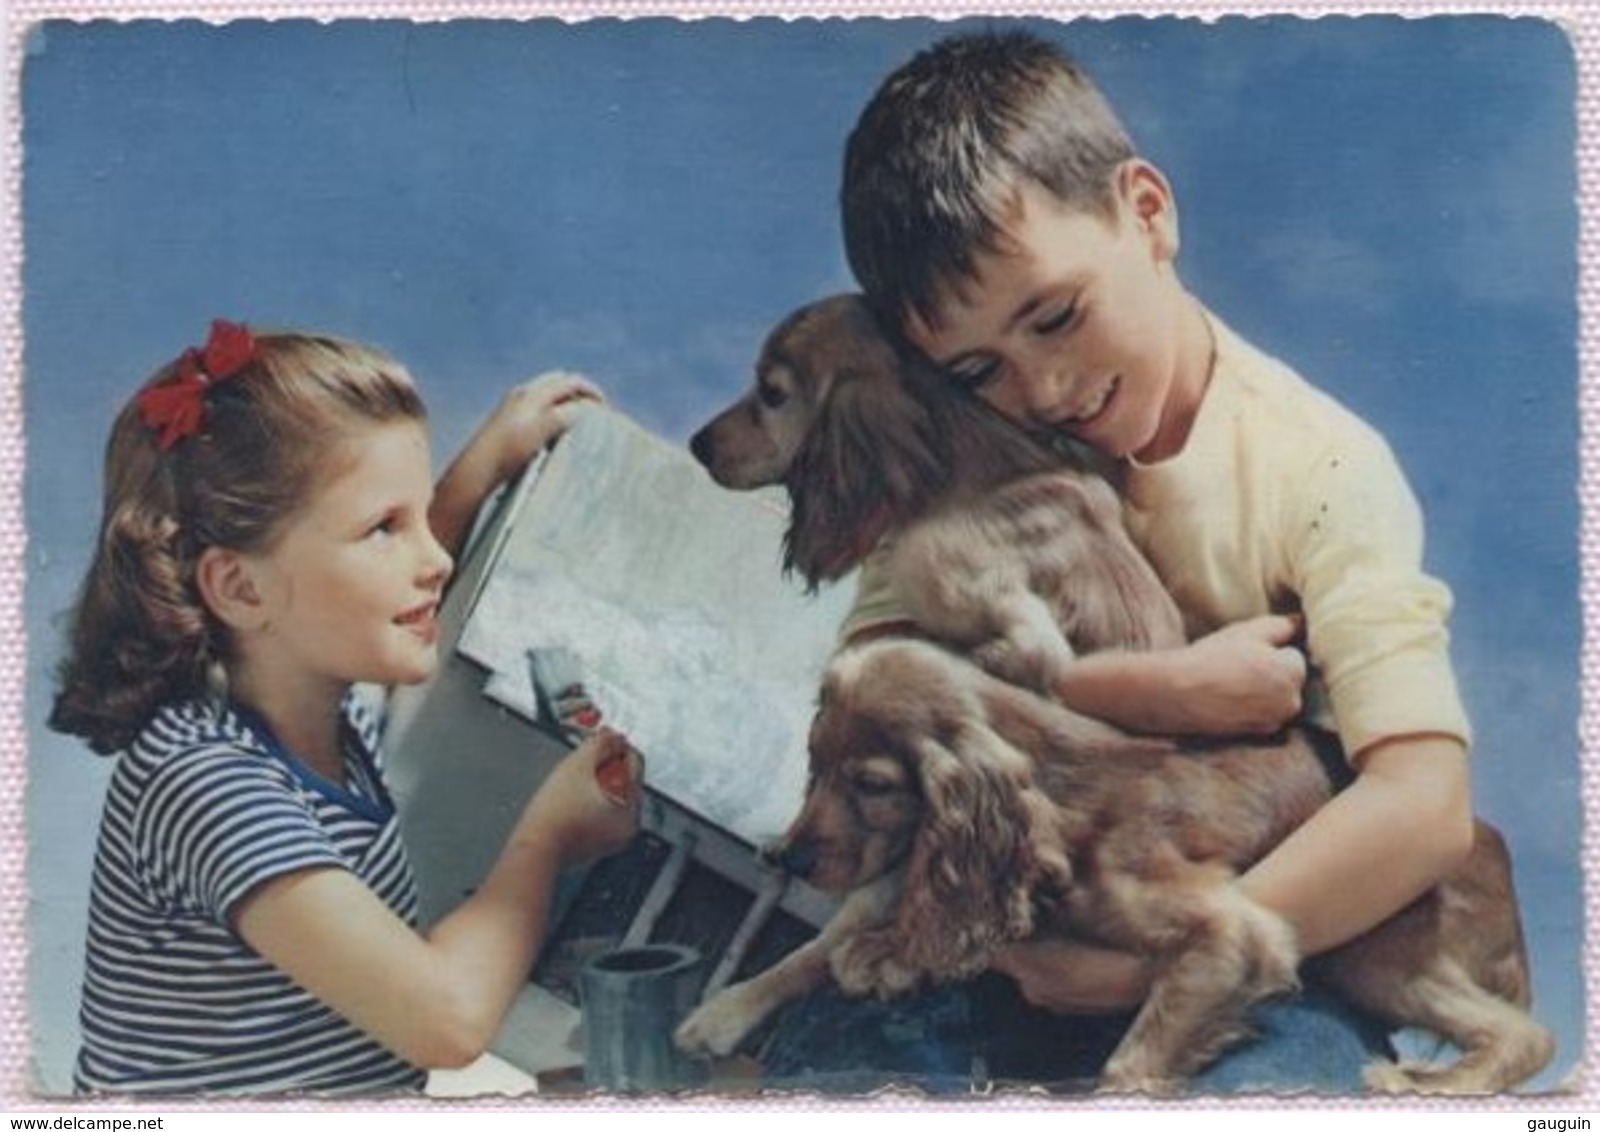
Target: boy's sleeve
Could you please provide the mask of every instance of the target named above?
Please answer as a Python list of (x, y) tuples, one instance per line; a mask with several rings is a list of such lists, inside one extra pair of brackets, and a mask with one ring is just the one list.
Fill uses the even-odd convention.
[(305, 802), (271, 764), (230, 749), (200, 748), (171, 756), (149, 782), (134, 819), (134, 840), (151, 889), (177, 909), (227, 922), (241, 900), (260, 885), (279, 876), (309, 868), (348, 867)]
[(1343, 745), (1352, 756), (1383, 740), (1416, 734), (1446, 734), (1470, 743), (1470, 729), (1449, 660), (1447, 620), (1453, 603), (1449, 588), (1423, 571), (1423, 522), (1420, 508), (1387, 444), (1375, 435), (1342, 442), (1320, 456), (1305, 478), (1291, 517), (1291, 575), (1305, 615), (1310, 653), (1328, 693)]

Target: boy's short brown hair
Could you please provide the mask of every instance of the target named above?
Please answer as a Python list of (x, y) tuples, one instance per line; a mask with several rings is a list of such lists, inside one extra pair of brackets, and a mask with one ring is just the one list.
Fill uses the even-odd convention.
[(886, 78), (862, 113), (847, 142), (841, 193), (842, 218), (847, 257), (857, 280), (880, 315), (896, 326), (910, 313), (935, 326), (941, 293), (971, 279), (977, 253), (998, 251), (1003, 226), (1022, 181), (1036, 182), (1068, 206), (1104, 211), (1110, 209), (1113, 172), (1134, 153), (1132, 143), (1104, 98), (1064, 51), (1040, 37), (1022, 32), (953, 35), (917, 55)]

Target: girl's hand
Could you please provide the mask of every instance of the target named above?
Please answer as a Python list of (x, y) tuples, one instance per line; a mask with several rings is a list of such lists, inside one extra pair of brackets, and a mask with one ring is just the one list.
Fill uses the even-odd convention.
[(1298, 618), (1282, 615), (1263, 615), (1224, 627), (1171, 654), (1172, 705), (1182, 718), (1172, 721), (1171, 733), (1216, 735), (1237, 734), (1269, 734), (1283, 727), (1300, 712), (1307, 671), (1306, 657), (1294, 644), (1302, 628)]
[(497, 481), (504, 481), (517, 475), (528, 462), (571, 425), (574, 407), (579, 404), (603, 402), (604, 398), (599, 388), (582, 375), (564, 371), (553, 371), (527, 381), (510, 390), (480, 429), (472, 446), (483, 445), (489, 456)]
[[(642, 765), (623, 735), (604, 727), (554, 767), (528, 805), (513, 837), (520, 835), (538, 839), (554, 847), (564, 867), (576, 866), (624, 848), (637, 832), (641, 797)], [(625, 791), (608, 795), (610, 763), (619, 758), (627, 760), (629, 772)]]
[(459, 556), (474, 515), (494, 488), (520, 474), (529, 460), (570, 426), (575, 405), (604, 401), (601, 391), (583, 376), (559, 371), (548, 373), (517, 386), (508, 393), (443, 474), (437, 484), (429, 519), (436, 538), (452, 555)]

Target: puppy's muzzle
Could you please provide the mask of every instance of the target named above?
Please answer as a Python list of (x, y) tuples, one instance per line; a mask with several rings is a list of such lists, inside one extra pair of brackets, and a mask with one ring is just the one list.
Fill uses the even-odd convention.
[(705, 427), (696, 432), (689, 442), (689, 447), (692, 454), (701, 465), (708, 468), (712, 467), (715, 457), (715, 443), (710, 427)]
[(814, 871), (818, 862), (818, 854), (813, 844), (803, 843), (782, 843), (768, 846), (762, 852), (762, 858), (797, 879), (807, 880)]

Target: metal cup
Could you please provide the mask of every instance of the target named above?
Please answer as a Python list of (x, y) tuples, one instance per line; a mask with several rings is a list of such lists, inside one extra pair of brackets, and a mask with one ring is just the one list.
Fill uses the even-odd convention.
[(580, 970), (579, 989), (583, 1016), (584, 1078), (587, 1085), (622, 1092), (664, 1091), (694, 1086), (706, 1080), (706, 1065), (679, 1052), (673, 1042), (673, 1032), (694, 1006), (703, 980), (701, 955), (695, 949), (673, 943), (615, 949), (590, 959)]

